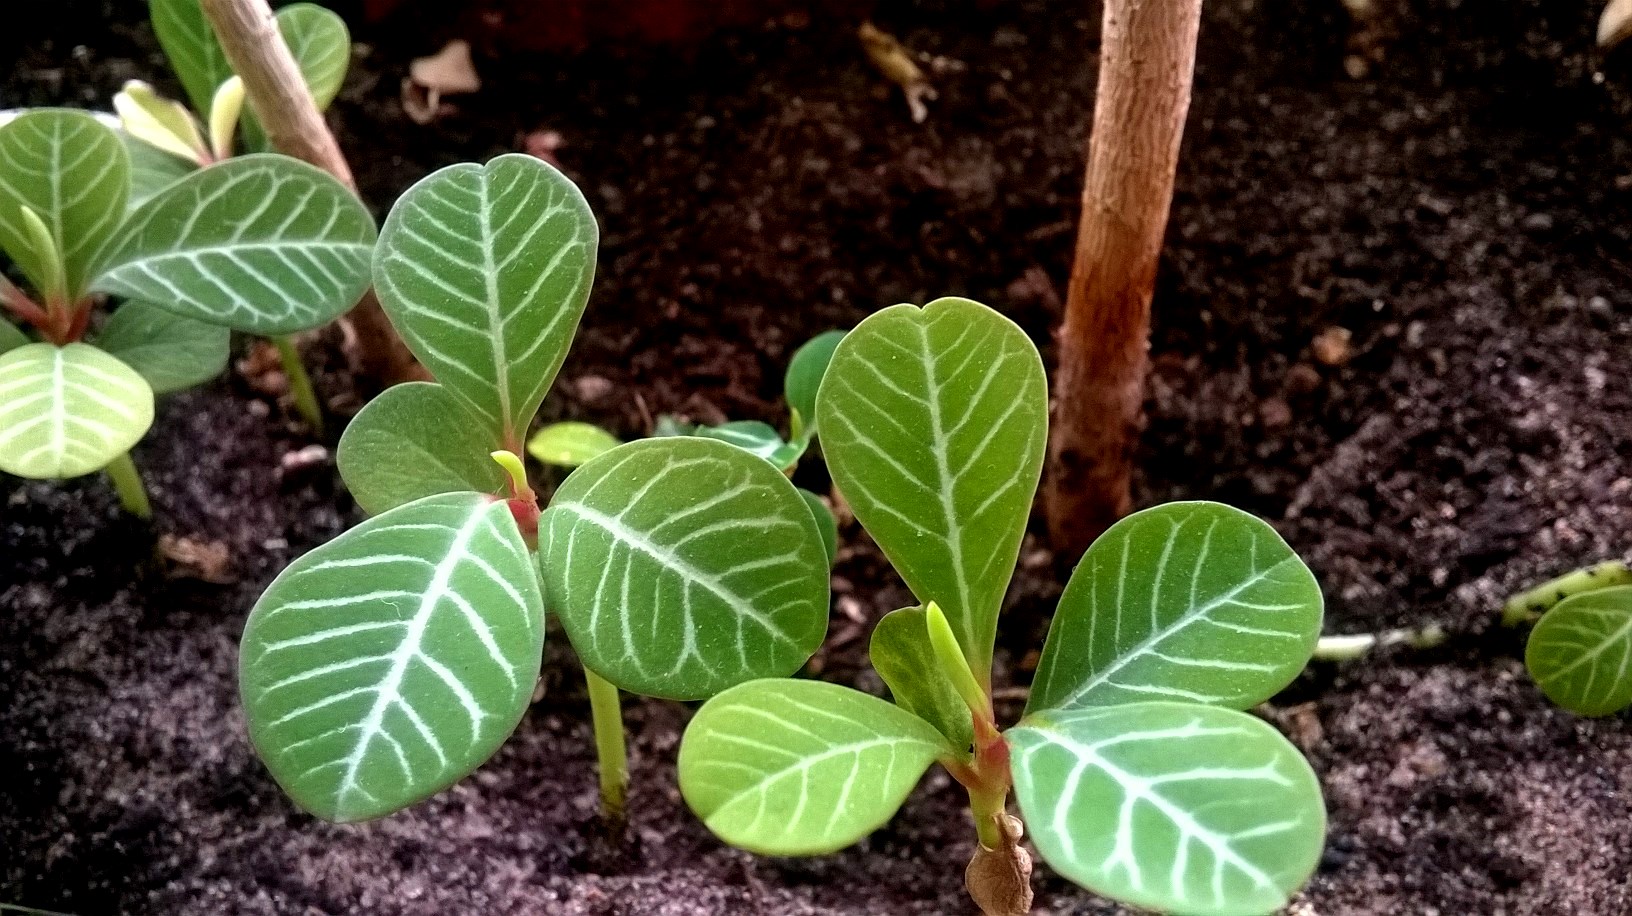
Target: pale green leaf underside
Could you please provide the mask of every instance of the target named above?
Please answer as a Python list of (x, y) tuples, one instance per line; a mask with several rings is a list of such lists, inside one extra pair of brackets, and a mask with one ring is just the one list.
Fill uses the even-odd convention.
[(1538, 621), (1528, 640), (1525, 659), (1527, 667), (1546, 696), (1561, 707), (1584, 716), (1606, 716), (1632, 705), (1632, 586), (1619, 586), (1579, 594), (1561, 602)]
[(674, 437), (625, 443), (585, 464), (565, 480), (539, 523), (540, 565), (551, 604), (584, 664), (625, 691), (674, 699), (701, 699), (750, 679), (790, 675), (820, 646), (828, 620), (828, 563), (812, 513), (791, 483), (767, 463), (724, 443), (693, 437)]
[(0, 320), (0, 355), (30, 343), (28, 336), (20, 329), (4, 320)]
[(137, 371), (159, 395), (199, 385), (223, 372), (230, 357), (230, 332), (228, 328), (187, 318), (143, 302), (131, 301), (115, 310), (95, 339), (95, 344)]
[(127, 207), (133, 210), (152, 198), (156, 194), (198, 169), (197, 164), (183, 159), (121, 131), (120, 135), (129, 156), (131, 165), (131, 189)]
[(544, 463), (561, 467), (576, 468), (620, 444), (620, 440), (608, 431), (593, 424), (577, 421), (564, 421), (542, 427), (527, 442), (527, 451), (536, 459)]
[(817, 414), (826, 460), (839, 489), (921, 603), (935, 602), (944, 609), (973, 670), (988, 671), (998, 614), (1015, 562), (1041, 468), (1046, 441), (1047, 397), (1043, 366), (1034, 345), (1016, 325), (993, 310), (967, 299), (943, 298), (923, 307), (896, 305), (869, 316), (840, 343), (819, 390)]
[(500, 446), (491, 436), (482, 434), (479, 422), (463, 404), (439, 385), (427, 382), (410, 382), (391, 387), (369, 402), (347, 426), (337, 448), (337, 462), (342, 477), (360, 506), (369, 514), (378, 514), (429, 495), (467, 491), (497, 494), (504, 490), (505, 474), (489, 455)]
[(385, 513), (300, 558), (276, 578), (252, 611), (242, 638), (239, 685), (253, 743), (276, 780), (300, 806), (329, 821), (348, 822), (383, 816), (430, 796), (467, 775), (489, 757), (514, 729), (528, 705), (541, 664), (544, 608), (526, 548), (506, 504), (474, 493), (434, 496)]
[(936, 727), (959, 754), (968, 758), (973, 740), (973, 727), (970, 711), (937, 661), (928, 635), (925, 609), (915, 607), (895, 610), (884, 616), (875, 627), (869, 647), (870, 662), (890, 690), (896, 704)]
[(1159, 506), (1122, 519), (1095, 542), (1080, 562), (1060, 600), (1038, 668), (1027, 709), (1036, 710), (1167, 699), (1245, 709), (1272, 696), (1294, 678), (1305, 665), (1319, 636), (1324, 601), (1314, 576), (1272, 527), (1245, 512), (1213, 502), (1179, 502)]
[(150, 18), (161, 47), (181, 82), (195, 112), (208, 112), (215, 90), (233, 73), (203, 12), (199, 0), (150, 0)]
[(92, 473), (130, 449), (150, 427), (154, 414), (154, 394), (142, 377), (115, 357), (80, 342), (60, 348), (45, 342), (14, 348), (0, 357), (0, 471), (36, 479), (61, 479)]
[(444, 386), (489, 420), (511, 450), (519, 450), (523, 434), (568, 351), (590, 291), (598, 243), (598, 228), (582, 194), (568, 178), (533, 156), (509, 154), (495, 158), (485, 166), (462, 164), (444, 168), (413, 185), (397, 202), (383, 226), (372, 272), (381, 303), (412, 351)]
[(1036, 715), (1008, 732), (1016, 794), (1033, 842), (1045, 861), (1066, 877), (1096, 892), (1143, 908), (1204, 916), (1255, 916), (1277, 910), (1308, 879), (1319, 859), (1324, 840), (1325, 810), (1316, 776), (1294, 746), (1265, 723), (1246, 714), (1216, 707), (1158, 701)]
[(62, 254), (70, 302), (82, 295), (95, 269), (99, 252), (120, 227), (130, 187), (130, 160), (117, 133), (85, 112), (57, 109), (28, 111), (0, 128), (0, 247), (14, 260), (38, 291), (44, 291), (49, 280), (45, 263), (29, 240), (20, 208), (29, 207), (44, 221)]
[(810, 855), (834, 851), (856, 842), (889, 820), (932, 762), (946, 752), (944, 740), (928, 723), (885, 701), (842, 686), (814, 681), (766, 680), (741, 684), (704, 704), (687, 728), (678, 757), (680, 788), (687, 803), (716, 835), (734, 846), (771, 855)]
[(235, 158), (197, 171), (163, 190), (133, 212), (94, 287), (100, 291), (148, 302), (192, 318), (255, 334), (280, 335), (323, 325), (353, 306), (367, 287), (375, 230), (371, 216), (355, 195), (329, 175), (305, 163), (272, 153)]

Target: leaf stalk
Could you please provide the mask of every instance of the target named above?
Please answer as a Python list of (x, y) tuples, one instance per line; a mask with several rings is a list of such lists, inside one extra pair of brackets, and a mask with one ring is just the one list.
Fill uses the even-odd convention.
[(106, 471), (124, 509), (134, 515), (145, 520), (150, 520), (152, 516), (151, 505), (142, 479), (129, 453), (127, 452), (118, 456), (106, 467)]
[(283, 370), (289, 382), (290, 392), (298, 412), (313, 428), (314, 434), (321, 436), (324, 430), (323, 415), (309, 376), (291, 337), (284, 335), (271, 338), (279, 354)]
[(628, 776), (627, 749), (618, 688), (586, 667), (584, 672), (589, 694), (598, 765), (600, 791), (603, 817), (610, 826), (620, 826), (625, 819)]

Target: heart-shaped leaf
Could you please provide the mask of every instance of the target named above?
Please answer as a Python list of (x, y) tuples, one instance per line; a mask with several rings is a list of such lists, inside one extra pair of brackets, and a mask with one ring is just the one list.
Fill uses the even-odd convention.
[(1315, 577), (1272, 527), (1247, 513), (1215, 502), (1175, 502), (1139, 512), (1118, 522), (1095, 542), (1080, 562), (1060, 600), (1037, 671), (1028, 710), (1111, 704), (1151, 699), (1181, 700), (1244, 709), (1272, 697), (1304, 668), (1320, 635), (1323, 601)]
[(1584, 717), (1610, 715), (1632, 705), (1632, 586), (1620, 586), (1590, 591), (1570, 597), (1543, 615), (1528, 638), (1525, 661), (1532, 676), (1549, 700)]
[(0, 355), (30, 343), (29, 339), (24, 332), (8, 322), (0, 319)]
[(872, 635), (869, 650), (871, 664), (888, 687), (896, 704), (933, 725), (962, 756), (968, 757), (973, 741), (973, 728), (970, 710), (938, 663), (926, 629), (926, 611), (914, 606), (890, 612), (879, 621)]
[(820, 495), (799, 487), (799, 494), (806, 502), (815, 518), (830, 568), (836, 559), (837, 545), (837, 521), (828, 505)]
[(540, 563), (551, 606), (585, 665), (625, 691), (674, 699), (700, 699), (750, 679), (792, 674), (819, 648), (828, 620), (828, 565), (813, 515), (791, 483), (767, 463), (723, 443), (694, 437), (676, 437), (623, 444), (580, 467), (561, 486), (539, 523)]
[(575, 468), (621, 444), (621, 440), (604, 429), (589, 423), (574, 421), (564, 421), (544, 426), (528, 440), (527, 450), (534, 458), (544, 463), (560, 467)]
[(943, 298), (920, 309), (909, 305), (892, 306), (867, 318), (839, 344), (820, 389), (817, 412), (827, 463), (839, 490), (922, 604), (935, 601), (946, 613), (972, 669), (985, 677), (989, 671), (998, 612), (1015, 562), (1040, 473), (1046, 441), (1047, 397), (1043, 367), (1035, 346), (1016, 325), (993, 310), (967, 299)]
[(114, 357), (87, 344), (75, 343), (60, 348), (48, 343), (34, 343), (14, 348), (0, 357), (0, 471), (35, 479), (63, 479), (95, 472), (129, 450), (150, 427), (154, 414), (154, 394), (140, 375)]
[(680, 789), (688, 804), (714, 833), (734, 846), (773, 856), (829, 853), (856, 842), (889, 820), (932, 762), (949, 752), (942, 738), (928, 723), (888, 702), (839, 685), (800, 680), (765, 680), (746, 683), (723, 693), (703, 705), (687, 728), (678, 757)]
[[(130, 161), (117, 133), (83, 111), (41, 109), (26, 112), (0, 128), (0, 245), (43, 296), (62, 295), (67, 303), (79, 300), (95, 270), (102, 247), (119, 229), (130, 187)], [(53, 290), (55, 272), (46, 253), (37, 250), (21, 211), (26, 206), (43, 221), (61, 256), (67, 288)]]
[(436, 383), (410, 382), (391, 386), (367, 404), (348, 425), (338, 444), (337, 463), (342, 477), (363, 510), (374, 515), (434, 494), (468, 491), (496, 494), (504, 490), (505, 474), (489, 456), (498, 443), (471, 430), (481, 425), (464, 404)]
[(204, 14), (199, 0), (150, 0), (150, 20), (160, 45), (185, 90), (194, 111), (205, 112), (209, 110), (212, 98), (218, 86), (234, 74)]
[(423, 799), (464, 777), (492, 755), (518, 724), (530, 700), (540, 665), (544, 631), (542, 601), (525, 544), (506, 503), (473, 492), (430, 497), (380, 515), (297, 560), (276, 578), (252, 611), (241, 642), (240, 687), (252, 742), (279, 784), (304, 808), (330, 821), (349, 822), (383, 816)]
[(225, 369), (230, 357), (230, 332), (228, 328), (197, 321), (142, 302), (131, 301), (115, 310), (96, 339), (96, 345), (137, 371), (148, 383), (155, 394), (163, 394), (199, 385), (217, 376)]
[(198, 169), (197, 164), (180, 158), (126, 133), (119, 132), (131, 164), (131, 186), (127, 207), (132, 210), (136, 209), (161, 191)]
[[(351, 46), (350, 35), (343, 19), (332, 11), (311, 3), (294, 3), (279, 9), (276, 18), (280, 33), (301, 71), (304, 80), (318, 110), (327, 109), (339, 91), (350, 62)], [(256, 152), (269, 150), (265, 133), (251, 112), (245, 111), (242, 120), (243, 145), (246, 150)]]
[(1321, 856), (1326, 815), (1317, 778), (1298, 750), (1267, 724), (1246, 714), (1216, 707), (1156, 701), (1035, 715), (1008, 732), (1015, 791), (1036, 848), (1055, 870), (1093, 891), (1142, 908), (1207, 916), (1252, 916), (1278, 910), (1309, 877)]
[(412, 351), (442, 384), (490, 421), (510, 450), (520, 452), (522, 436), (566, 355), (591, 289), (599, 230), (582, 195), (569, 179), (534, 156), (512, 154), (495, 158), (485, 166), (463, 164), (447, 167), (418, 182), (400, 197), (384, 224), (374, 262), (374, 280), (382, 305)]
[(251, 333), (275, 336), (320, 326), (349, 309), (367, 289), (375, 229), (368, 211), (346, 187), (321, 170), (289, 157), (266, 154), (238, 157), (195, 172), (164, 189), (132, 213), (94, 287), (99, 291), (149, 302), (185, 316)]
[(819, 387), (834, 354), (846, 331), (832, 330), (814, 337), (796, 350), (787, 367), (784, 380), (784, 392), (793, 420), (792, 438), (807, 446), (816, 433), (816, 404)]

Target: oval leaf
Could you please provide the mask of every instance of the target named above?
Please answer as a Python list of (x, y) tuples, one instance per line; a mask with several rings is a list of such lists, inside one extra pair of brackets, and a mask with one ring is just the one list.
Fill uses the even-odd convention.
[(423, 799), (466, 776), (495, 752), (526, 712), (539, 670), (543, 640), (543, 605), (525, 545), (506, 504), (475, 493), (434, 496), (380, 515), (299, 559), (278, 576), (251, 612), (242, 640), (239, 682), (252, 742), (277, 781), (302, 808), (331, 821), (348, 822), (383, 816)]
[(831, 852), (856, 842), (889, 820), (932, 762), (947, 752), (943, 739), (928, 723), (885, 701), (839, 685), (811, 681), (765, 680), (742, 684), (706, 702), (689, 724), (680, 747), (678, 765), (681, 792), (690, 807), (714, 833), (733, 846), (771, 855), (807, 855)]
[(973, 739), (971, 712), (937, 661), (927, 633), (925, 609), (916, 607), (899, 609), (884, 616), (874, 628), (869, 649), (870, 663), (887, 685), (896, 704), (932, 724), (963, 757), (970, 756)]
[(534, 458), (544, 463), (560, 467), (575, 468), (621, 444), (621, 440), (602, 428), (589, 423), (574, 421), (565, 421), (544, 426), (528, 440), (527, 450)]
[(0, 471), (35, 479), (63, 479), (95, 472), (129, 450), (149, 428), (154, 416), (154, 394), (140, 375), (114, 357), (86, 344), (74, 343), (60, 348), (46, 342), (16, 347), (0, 357)]
[(482, 166), (467, 163), (444, 168), (417, 183), (398, 199), (383, 227), (372, 270), (380, 301), (410, 348), (439, 381), (488, 420), (510, 450), (519, 452), (523, 434), (566, 355), (592, 286), (599, 231), (583, 195), (567, 177), (531, 155), (503, 155)]
[(160, 45), (186, 92), (194, 111), (208, 112), (216, 88), (234, 74), (202, 9), (200, 0), (150, 0), (150, 20)]
[(60, 248), (68, 288), (61, 291), (69, 302), (78, 301), (94, 272), (102, 248), (119, 229), (130, 188), (130, 159), (117, 133), (83, 111), (40, 109), (26, 112), (0, 128), (0, 245), (43, 296), (50, 291), (52, 271), (32, 244), (20, 209), (26, 206), (40, 217)]
[(1175, 502), (1136, 513), (1116, 523), (1089, 548), (1073, 574), (1054, 617), (1036, 675), (1028, 710), (1102, 705), (1152, 699), (1180, 700), (1244, 709), (1271, 697), (1302, 671), (1320, 635), (1323, 601), (1318, 583), (1303, 562), (1268, 524), (1238, 509), (1210, 502)]
[(796, 427), (793, 433), (794, 438), (808, 445), (816, 433), (816, 401), (821, 382), (836, 350), (847, 332), (832, 330), (814, 337), (796, 350), (785, 372), (784, 385), (785, 396)]
[(230, 332), (228, 328), (190, 319), (146, 303), (132, 301), (115, 310), (96, 339), (97, 346), (112, 354), (142, 375), (156, 394), (163, 394), (199, 385), (215, 377), (225, 369), (230, 357)]
[(1325, 809), (1316, 775), (1294, 746), (1264, 722), (1234, 710), (1184, 703), (1142, 702), (1087, 710), (1053, 712), (1030, 717), (1008, 733), (1016, 795), (1038, 852), (1058, 872), (1091, 890), (1142, 908), (1204, 916), (1254, 916), (1279, 909), (1310, 876), (1320, 857), (1325, 835)]
[(582, 466), (564, 482), (540, 522), (540, 565), (552, 606), (585, 666), (629, 692), (674, 699), (700, 699), (750, 679), (792, 674), (819, 648), (828, 620), (828, 565), (813, 515), (790, 482), (768, 464), (724, 443), (689, 436), (623, 444)]
[(285, 156), (265, 154), (239, 157), (202, 169), (167, 187), (131, 214), (105, 269), (94, 285), (97, 290), (157, 304), (188, 317), (260, 335), (282, 335), (323, 325), (355, 305), (368, 285), (368, 265), (376, 233), (371, 216), (354, 194), (325, 172)]
[(919, 600), (943, 607), (973, 671), (989, 672), (997, 617), (1015, 562), (1041, 469), (1046, 441), (1047, 397), (1043, 367), (1035, 346), (1015, 324), (991, 309), (966, 299), (944, 298), (919, 309), (906, 304), (887, 308), (867, 318), (839, 344), (819, 392), (817, 411), (827, 463), (839, 490)]
[[(761, 421), (731, 421), (717, 425), (697, 427), (692, 434), (729, 443), (772, 464), (780, 470), (788, 465), (784, 463), (788, 455), (788, 445), (773, 427)], [(795, 462), (798, 456), (793, 455)]]
[(1583, 716), (1606, 716), (1632, 705), (1632, 586), (1619, 586), (1579, 594), (1563, 601), (1539, 619), (1529, 638), (1525, 656), (1526, 666), (1545, 695), (1557, 705)]
[(438, 384), (411, 381), (387, 389), (363, 408), (345, 429), (337, 448), (337, 463), (342, 477), (362, 509), (374, 515), (430, 495), (468, 491), (496, 494), (504, 490), (506, 475), (489, 456), (496, 444), (473, 440), (468, 431), (477, 422), (466, 407)]

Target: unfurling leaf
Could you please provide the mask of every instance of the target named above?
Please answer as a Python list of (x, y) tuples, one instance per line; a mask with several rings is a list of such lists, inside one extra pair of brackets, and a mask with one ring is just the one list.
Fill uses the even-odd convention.
[(131, 301), (115, 310), (95, 340), (96, 345), (137, 371), (148, 383), (156, 394), (164, 394), (199, 385), (217, 376), (225, 369), (230, 357), (230, 332), (228, 328), (187, 318), (143, 302)]
[(434, 494), (472, 491), (497, 495), (504, 488), (504, 473), (487, 454), (498, 443), (470, 433), (481, 424), (464, 403), (433, 382), (410, 382), (391, 386), (367, 404), (348, 425), (339, 442), (336, 459), (341, 475), (361, 508), (374, 515)]
[(971, 712), (937, 660), (927, 632), (925, 609), (916, 607), (899, 609), (886, 614), (875, 627), (869, 649), (871, 664), (887, 685), (896, 704), (920, 717), (938, 729), (961, 757), (967, 758), (974, 739)]
[(192, 114), (181, 104), (161, 96), (146, 83), (131, 79), (114, 98), (113, 103), (125, 133), (168, 153), (201, 164), (210, 162), (211, 153)]
[(604, 429), (589, 423), (574, 421), (564, 421), (544, 426), (528, 440), (527, 449), (530, 455), (543, 463), (566, 468), (576, 468), (622, 443), (618, 438)]
[(141, 376), (116, 358), (92, 346), (76, 342), (61, 348), (48, 343), (34, 343), (14, 348), (0, 357), (0, 471), (35, 479), (62, 479), (93, 473), (129, 450), (150, 427), (154, 414), (154, 395)]
[(1584, 716), (1607, 716), (1632, 705), (1632, 586), (1618, 586), (1577, 594), (1558, 604), (1538, 621), (1528, 640), (1525, 657), (1527, 667), (1546, 696), (1561, 707)]

